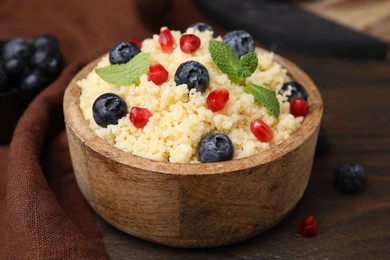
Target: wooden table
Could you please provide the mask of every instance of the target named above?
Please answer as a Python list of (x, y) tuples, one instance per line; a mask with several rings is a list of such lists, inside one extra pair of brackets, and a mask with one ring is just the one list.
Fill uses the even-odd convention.
[[(390, 61), (354, 61), (308, 57), (285, 53), (286, 57), (294, 61), (312, 77), (321, 91), (325, 107), (322, 126), (327, 129), (332, 141), (331, 151), (327, 154), (315, 159), (311, 179), (306, 192), (299, 204), (282, 222), (267, 232), (247, 241), (235, 245), (210, 249), (180, 249), (161, 246), (132, 237), (115, 229), (98, 218), (98, 225), (103, 235), (103, 240), (112, 259), (328, 259), (387, 259), (390, 254), (390, 87)], [(342, 162), (357, 162), (364, 166), (368, 175), (366, 190), (353, 195), (344, 195), (333, 187), (334, 169)], [(306, 238), (299, 235), (296, 229), (296, 224), (307, 215), (317, 215), (319, 220), (319, 234), (315, 237)]]

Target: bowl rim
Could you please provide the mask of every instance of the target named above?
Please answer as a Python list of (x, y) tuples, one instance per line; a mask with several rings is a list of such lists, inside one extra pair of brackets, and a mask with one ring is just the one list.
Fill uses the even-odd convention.
[[(201, 175), (224, 174), (230, 172), (235, 172), (262, 166), (266, 166), (270, 162), (281, 158), (296, 149), (314, 134), (317, 129), (320, 125), (323, 111), (323, 104), (321, 96), (317, 88), (311, 78), (294, 63), (279, 55), (275, 54), (273, 59), (288, 71), (287, 73), (291, 79), (298, 82), (304, 86), (308, 94), (309, 113), (305, 116), (300, 128), (295, 131), (287, 140), (262, 152), (246, 157), (221, 162), (199, 163), (177, 163), (157, 161), (132, 154), (124, 151), (110, 144), (96, 135), (86, 123), (81, 111), (79, 104), (79, 97), (81, 93), (81, 89), (77, 86), (77, 81), (85, 78), (96, 66), (103, 56), (101, 56), (88, 64), (80, 71), (76, 74), (68, 85), (65, 91), (63, 103), (65, 122), (67, 126), (67, 131), (71, 130), (84, 144), (97, 153), (106, 158), (127, 166), (150, 172), (157, 172), (165, 174), (182, 175)], [(258, 48), (262, 51), (268, 51)]]

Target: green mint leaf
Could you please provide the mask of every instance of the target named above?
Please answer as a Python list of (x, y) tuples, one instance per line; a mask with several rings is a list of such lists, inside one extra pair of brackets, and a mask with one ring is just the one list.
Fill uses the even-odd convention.
[(239, 60), (237, 56), (234, 52), (228, 45), (223, 42), (215, 40), (211, 40), (209, 44), (209, 51), (211, 55), (213, 61), (223, 73), (227, 74), (228, 78), (235, 83), (240, 83), (240, 78), (237, 72), (239, 64)]
[(141, 76), (147, 72), (149, 68), (150, 58), (150, 53), (141, 52), (135, 56), (128, 62), (124, 64), (117, 64), (99, 68), (95, 69), (96, 73), (105, 81), (112, 84), (121, 85), (129, 85), (134, 84), (139, 82)]
[(254, 96), (255, 101), (263, 106), (272, 114), (277, 118), (279, 117), (280, 109), (279, 103), (277, 98), (276, 96), (276, 92), (255, 84), (251, 82), (249, 82), (244, 88), (244, 92), (251, 94)]
[(253, 52), (249, 52), (241, 57), (238, 68), (237, 72), (239, 77), (241, 78), (245, 78), (250, 76), (256, 69), (258, 65), (258, 60), (257, 55)]

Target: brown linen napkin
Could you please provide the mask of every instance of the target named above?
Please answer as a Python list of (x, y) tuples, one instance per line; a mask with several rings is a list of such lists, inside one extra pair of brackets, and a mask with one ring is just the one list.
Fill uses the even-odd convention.
[(66, 65), (61, 76), (38, 96), (34, 100), (27, 109), (19, 122), (10, 146), (0, 146), (0, 259), (104, 259), (108, 257), (91, 212), (76, 184), (70, 161), (63, 120), (62, 105), (63, 92), (71, 78), (87, 63), (106, 52), (116, 42), (130, 38), (142, 39), (152, 34), (144, 27), (139, 15), (136, 1), (127, 0), (103, 1), (54, 0), (50, 1), (38, 0), (0, 0), (0, 38), (17, 37), (33, 38), (42, 33), (53, 33), (59, 38)]

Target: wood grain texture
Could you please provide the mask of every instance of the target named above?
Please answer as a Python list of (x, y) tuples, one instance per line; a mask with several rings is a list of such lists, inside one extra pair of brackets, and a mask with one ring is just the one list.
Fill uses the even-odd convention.
[(287, 51), (315, 56), (347, 58), (354, 59), (386, 59), (389, 52), (389, 44), (385, 42), (361, 32), (339, 24), (332, 20), (326, 19), (315, 13), (307, 11), (292, 1), (252, 0), (241, 1), (219, 0), (210, 1), (204, 0), (192, 0), (196, 5), (206, 16), (222, 25), (227, 30), (233, 30), (242, 29), (250, 32), (254, 39), (267, 48), (275, 52)]
[(374, 1), (370, 0), (316, 0), (312, 1), (302, 0), (294, 0), (298, 5), (309, 11), (336, 22), (345, 26), (370, 35), (378, 39), (385, 41), (390, 44), (390, 0), (378, 0)]
[(80, 90), (75, 81), (85, 77), (98, 62), (94, 61), (79, 73), (68, 86), (64, 99), (64, 111), (71, 155), (77, 181), (86, 199), (99, 215), (109, 223), (121, 230), (137, 237), (163, 244), (178, 247), (211, 247), (235, 243), (256, 235), (268, 229), (277, 223), (289, 213), (303, 195), (310, 176), (315, 145), (322, 114), (322, 100), (317, 88), (308, 76), (294, 64), (276, 55), (275, 59), (287, 69), (291, 77), (305, 86), (309, 97), (310, 112), (305, 118), (300, 129), (293, 134), (289, 140), (262, 153), (245, 158), (224, 162), (201, 164), (186, 163), (178, 164), (153, 161), (126, 153), (110, 145), (96, 136), (84, 121), (78, 105)]

